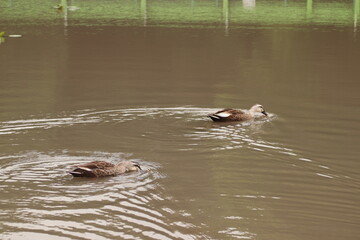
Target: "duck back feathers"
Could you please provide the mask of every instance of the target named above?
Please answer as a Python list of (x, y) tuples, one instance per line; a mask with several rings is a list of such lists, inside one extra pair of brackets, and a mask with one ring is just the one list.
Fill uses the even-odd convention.
[(92, 162), (76, 166), (75, 165), (75, 169), (69, 172), (73, 177), (98, 177), (113, 176), (133, 171), (136, 171), (141, 170), (140, 166), (136, 163), (135, 163), (128, 161), (121, 162), (117, 164), (115, 164), (103, 161), (96, 161)]

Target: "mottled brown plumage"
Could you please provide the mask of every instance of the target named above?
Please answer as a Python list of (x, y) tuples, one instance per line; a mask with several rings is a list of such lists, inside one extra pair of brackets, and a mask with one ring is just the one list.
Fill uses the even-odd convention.
[(248, 111), (244, 112), (240, 110), (232, 109), (228, 108), (217, 112), (213, 114), (208, 115), (208, 117), (217, 122), (241, 121), (243, 121), (250, 120), (255, 118), (255, 113), (258, 112), (262, 113), (266, 116), (268, 115), (265, 111), (262, 105), (258, 104), (253, 105)]
[(75, 177), (98, 177), (113, 176), (133, 171), (136, 171), (141, 170), (140, 166), (136, 163), (135, 163), (128, 161), (121, 162), (117, 164), (115, 164), (103, 161), (96, 161), (92, 162), (76, 166), (74, 170), (70, 172), (69, 173)]

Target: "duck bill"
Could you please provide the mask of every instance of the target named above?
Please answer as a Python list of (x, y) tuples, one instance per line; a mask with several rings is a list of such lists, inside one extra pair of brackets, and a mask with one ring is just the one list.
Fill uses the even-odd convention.
[(264, 111), (260, 112), (266, 116), (268, 116), (268, 113)]

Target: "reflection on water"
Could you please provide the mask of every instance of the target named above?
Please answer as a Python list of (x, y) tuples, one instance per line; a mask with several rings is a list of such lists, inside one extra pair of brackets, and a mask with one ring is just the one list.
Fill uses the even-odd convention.
[(229, 21), (229, 1), (227, 0), (223, 0), (223, 17), (225, 21), (225, 31), (226, 29), (225, 35), (228, 35)]
[(354, 32), (357, 32), (358, 21), (360, 13), (360, 0), (354, 0)]
[(313, 1), (311, 0), (307, 0), (306, 7), (306, 15), (309, 20), (311, 20), (311, 19), (313, 15)]
[(147, 17), (148, 19), (147, 14), (147, 0), (141, 0), (140, 5), (141, 12), (143, 16), (143, 25), (144, 27), (147, 26)]

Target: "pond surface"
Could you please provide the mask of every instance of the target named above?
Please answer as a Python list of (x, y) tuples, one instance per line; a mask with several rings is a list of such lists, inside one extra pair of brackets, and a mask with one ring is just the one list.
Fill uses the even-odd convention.
[[(359, 234), (360, 207), (359, 150), (360, 123), (359, 70), (360, 48), (357, 23), (359, 2), (265, 1), (190, 1), (116, 1), (119, 8), (106, 6), (113, 1), (68, 1), (68, 11), (54, 9), (56, 1), (9, 1), (0, 4), (0, 32), (7, 34), (22, 34), (22, 38), (5, 37), (0, 45), (0, 238), (13, 240), (128, 239), (273, 239), (281, 240), (356, 239)], [(140, 163), (144, 171), (115, 177), (96, 179), (73, 179), (67, 172), (74, 165), (95, 160), (117, 161), (132, 160)], [(207, 118), (208, 114), (228, 107), (247, 109), (256, 103), (261, 103), (270, 116), (250, 122), (218, 124)], [(118, 8), (121, 17), (113, 18)], [(190, 12), (181, 16), (182, 8)], [(328, 15), (332, 11), (339, 11), (338, 15)]]

